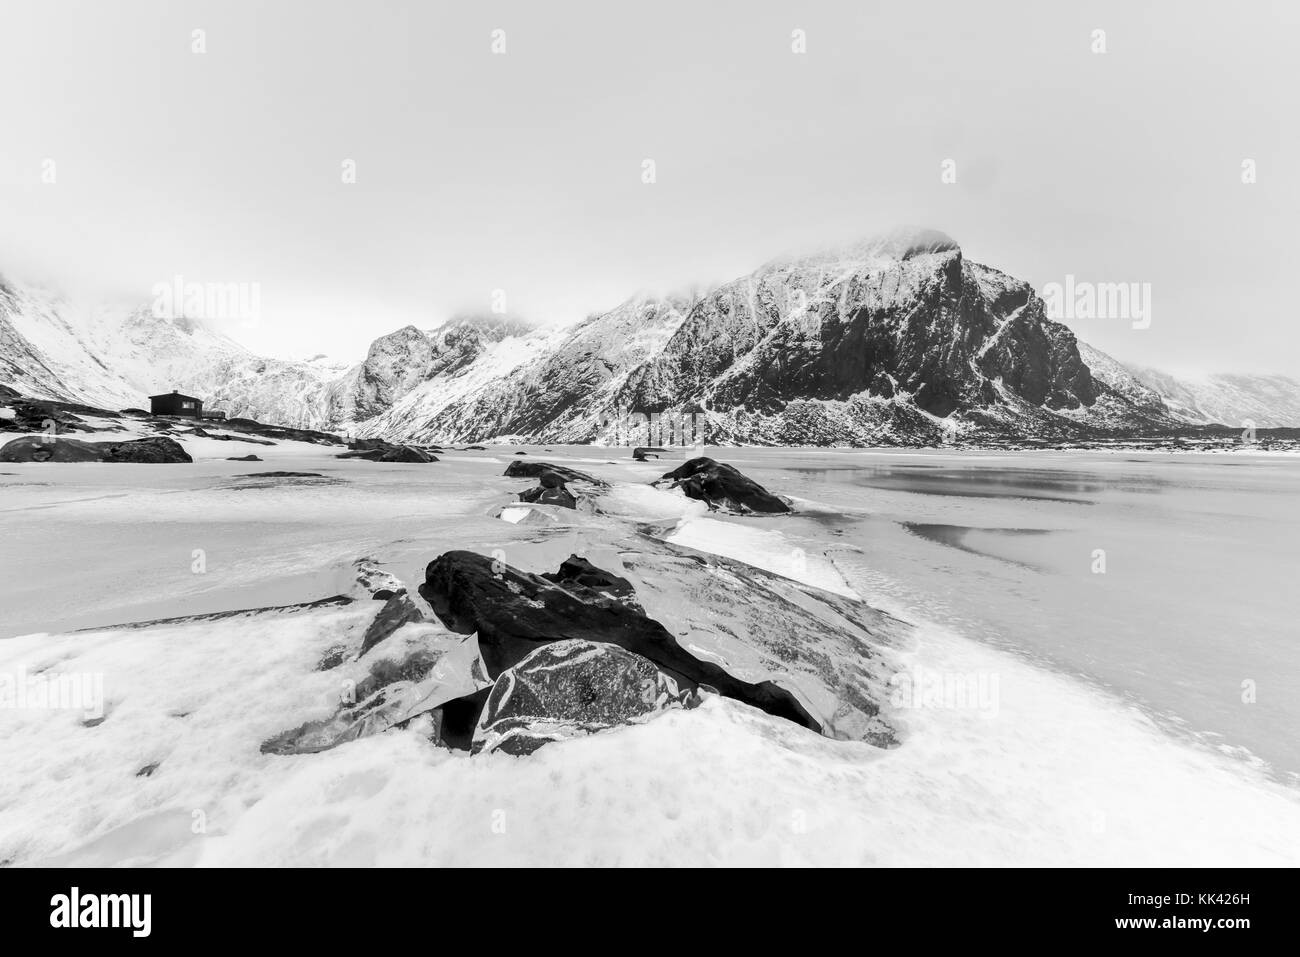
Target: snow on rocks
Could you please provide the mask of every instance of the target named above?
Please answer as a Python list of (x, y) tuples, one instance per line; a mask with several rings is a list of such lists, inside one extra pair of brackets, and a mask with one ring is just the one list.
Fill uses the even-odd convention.
[[(448, 744), (461, 743), (443, 739), (444, 705), (471, 695), (490, 684), (473, 639), (450, 634), (438, 624), (403, 621), (373, 646), (366, 648), (359, 663), (366, 669), (360, 676), (341, 677), (342, 700), (334, 715), (311, 721), (267, 739), (261, 746), (262, 753), (284, 755), (318, 752), (428, 716), (427, 737)], [(403, 596), (397, 596), (389, 602), (410, 602)]]

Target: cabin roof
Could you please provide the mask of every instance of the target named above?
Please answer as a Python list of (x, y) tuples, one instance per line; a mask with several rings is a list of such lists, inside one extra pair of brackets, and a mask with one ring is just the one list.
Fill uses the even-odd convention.
[(170, 392), (147, 397), (152, 400), (157, 399), (173, 398), (186, 399), (193, 401), (203, 401), (197, 397), (184, 394), (177, 392)]

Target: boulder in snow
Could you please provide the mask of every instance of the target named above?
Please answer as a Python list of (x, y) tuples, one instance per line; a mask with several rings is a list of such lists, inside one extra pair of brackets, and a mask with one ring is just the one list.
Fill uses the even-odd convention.
[(420, 593), (449, 630), (465, 634), (477, 633), (479, 647), (491, 679), (517, 664), (542, 645), (568, 639), (612, 643), (650, 660), (682, 689), (691, 691), (704, 683), (724, 695), (819, 732), (822, 727), (793, 693), (769, 680), (750, 683), (736, 678), (715, 663), (694, 658), (661, 624), (620, 599), (574, 581), (562, 585), (472, 552), (451, 550), (428, 564)]
[(673, 471), (664, 474), (662, 480), (672, 480), (672, 488), (680, 488), (687, 497), (703, 501), (711, 508), (726, 508), (737, 512), (786, 513), (793, 511), (787, 503), (733, 467), (706, 457), (698, 457), (688, 461)]
[(644, 720), (672, 706), (692, 706), (699, 701), (696, 692), (682, 690), (647, 659), (612, 644), (579, 640), (565, 640), (543, 645), (498, 677), (488, 696), (473, 735), (472, 752), (502, 752), (517, 755), (529, 754), (551, 741), (580, 736)]

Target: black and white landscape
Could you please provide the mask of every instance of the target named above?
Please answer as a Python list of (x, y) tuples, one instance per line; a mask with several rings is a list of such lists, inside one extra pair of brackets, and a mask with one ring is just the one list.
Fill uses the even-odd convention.
[[(1300, 517), (1300, 342), (1288, 314), (1296, 202), (1293, 68), (1275, 39), (1297, 25), (1286, 9), (1229, 29), (1175, 12), (977, 13), (951, 3), (934, 12), (657, 7), (651, 24), (594, 7), (544, 13), (527, 4), (484, 11), (399, 4), (365, 15), (333, 4), (233, 10), (125, 2), (58, 28), (39, 4), (18, 3), (0, 42), (0, 87), (57, 47), (102, 68), (89, 86), (28, 89), (7, 124), (0, 251), (0, 866), (1034, 866), (1294, 866), (1300, 862), (1300, 658), (1293, 593)], [(1246, 70), (1252, 96), (1204, 94)], [(162, 111), (176, 137), (140, 135)]]

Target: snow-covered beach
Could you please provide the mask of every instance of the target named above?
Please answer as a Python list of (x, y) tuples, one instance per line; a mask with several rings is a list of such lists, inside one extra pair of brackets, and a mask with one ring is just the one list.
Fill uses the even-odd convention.
[[(0, 862), (30, 864), (1138, 864), (1295, 865), (1300, 844), (1300, 798), (1290, 779), (1293, 753), (1266, 731), (1286, 726), (1296, 648), (1273, 630), (1275, 586), (1296, 514), (1275, 508), (1300, 474), (1287, 457), (1047, 454), (1036, 457), (946, 453), (709, 449), (797, 503), (793, 516), (727, 516), (648, 484), (681, 460), (631, 462), (628, 448), (526, 447), (527, 457), (583, 470), (609, 483), (598, 514), (579, 508), (543, 525), (497, 518), (527, 482), (502, 476), (517, 447), (443, 453), (437, 463), (407, 465), (336, 459), (333, 450), (288, 441), (265, 447), (186, 437), (192, 465), (14, 463), (1, 468), (4, 590), (0, 667), (6, 674), (102, 676), (103, 714), (68, 708), (7, 709), (0, 747)], [(528, 572), (549, 571), (572, 552), (637, 567), (626, 544), (640, 534), (673, 548), (719, 555), (877, 607), (913, 626), (879, 658), (922, 690), (895, 683), (883, 715), (899, 733), (896, 748), (822, 736), (723, 696), (617, 729), (550, 744), (528, 756), (452, 752), (431, 743), (417, 721), (313, 754), (264, 754), (258, 746), (279, 731), (330, 714), (348, 670), (317, 670), (322, 656), (366, 627), (376, 603), (360, 602), (220, 617), (218, 613), (304, 603), (346, 593), (362, 558), (414, 589), (428, 561), (454, 548), (494, 555)], [(1261, 582), (1259, 601), (1223, 602), (1242, 617), (1235, 631), (1206, 619), (1198, 562), (1230, 538), (1238, 549), (1215, 574), (1231, 592), (1241, 579)], [(1129, 623), (1103, 637), (1058, 628), (1078, 611), (1065, 600), (1076, 554), (1097, 612)], [(672, 583), (644, 581), (648, 614), (676, 622)], [(1160, 576), (1136, 543), (1158, 541), (1167, 528), (1179, 532)], [(1258, 701), (1243, 704), (1239, 684), (1257, 681)], [(107, 627), (181, 616), (210, 616), (138, 627)], [(259, 480), (255, 473), (279, 470), (312, 475)], [(1193, 641), (1199, 670), (1175, 653)], [(1092, 572), (1096, 548), (1108, 553), (1105, 574)], [(225, 461), (253, 450), (264, 463)], [(1171, 620), (1179, 601), (1195, 615)]]

